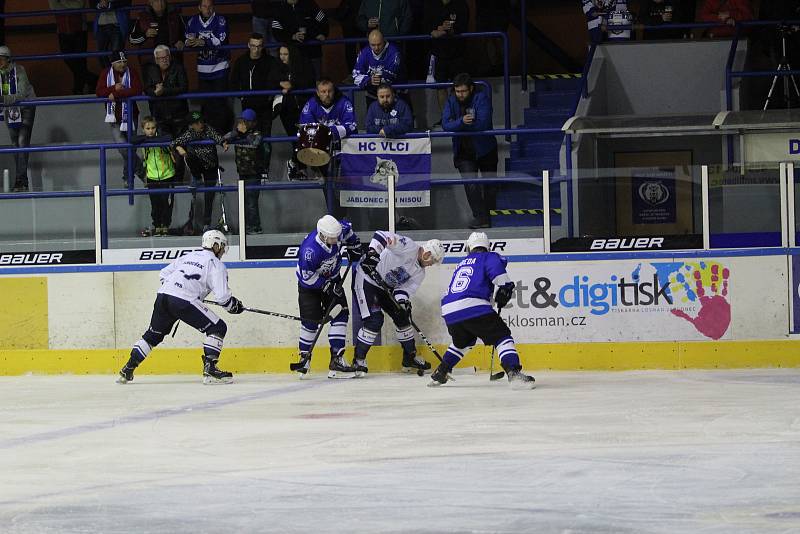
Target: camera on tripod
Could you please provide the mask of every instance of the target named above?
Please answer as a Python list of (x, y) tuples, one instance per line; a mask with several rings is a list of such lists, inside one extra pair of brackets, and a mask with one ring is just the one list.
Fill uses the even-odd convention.
[[(783, 94), (784, 104), (787, 109), (792, 107), (792, 99), (795, 98), (800, 102), (800, 91), (795, 76), (791, 74), (776, 74), (773, 76), (771, 85), (763, 106), (764, 112), (768, 109), (778, 82), (779, 77), (782, 79)], [(792, 67), (789, 61), (787, 53), (787, 40), (793, 34), (798, 33), (798, 27), (793, 25), (781, 24), (776, 25), (776, 35), (780, 43), (780, 57), (775, 71), (791, 71)]]

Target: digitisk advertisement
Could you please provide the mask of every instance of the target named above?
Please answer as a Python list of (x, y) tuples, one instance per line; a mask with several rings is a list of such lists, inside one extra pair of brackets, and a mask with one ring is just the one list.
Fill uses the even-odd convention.
[(717, 261), (632, 261), (626, 262), (574, 263), (566, 267), (553, 263), (514, 267), (510, 274), (517, 284), (515, 294), (502, 315), (520, 342), (566, 342), (631, 340), (656, 341), (730, 339), (731, 303), (735, 274), (727, 264)]

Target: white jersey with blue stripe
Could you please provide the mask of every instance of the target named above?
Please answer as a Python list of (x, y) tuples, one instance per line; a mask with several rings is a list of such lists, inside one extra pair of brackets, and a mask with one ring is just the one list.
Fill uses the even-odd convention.
[(327, 245), (321, 240), (316, 230), (309, 233), (300, 246), (296, 275), (300, 285), (306, 288), (321, 289), (327, 281), (339, 275), (341, 263), (341, 242), (350, 247), (359, 244), (359, 240), (348, 221), (341, 221), (343, 231), (335, 245)]
[(442, 299), (442, 314), (446, 324), (453, 324), (493, 312), (490, 300), (492, 296), (493, 286), (501, 286), (511, 281), (506, 271), (507, 259), (494, 252), (477, 251), (472, 253), (459, 263), (455, 270), (445, 295)]
[(205, 249), (192, 252), (175, 260), (161, 270), (160, 277), (162, 284), (157, 293), (171, 295), (189, 301), (202, 301), (209, 293), (213, 292), (217, 302), (224, 306), (229, 304), (232, 296), (228, 284), (228, 277), (227, 270), (223, 262), (217, 258), (211, 250)]

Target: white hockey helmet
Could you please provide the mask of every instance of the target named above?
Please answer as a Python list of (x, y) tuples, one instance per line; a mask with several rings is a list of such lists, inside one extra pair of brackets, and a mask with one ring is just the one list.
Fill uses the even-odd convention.
[(490, 243), (487, 234), (483, 232), (472, 232), (466, 242), (467, 251), (470, 252), (475, 248), (480, 247), (484, 248), (488, 251), (490, 247)]
[(442, 243), (437, 239), (432, 239), (427, 241), (422, 245), (423, 253), (430, 252), (430, 257), (434, 264), (441, 263), (444, 257), (444, 249)]
[(213, 244), (220, 244), (219, 252), (216, 253), (220, 256), (227, 248), (228, 244), (226, 236), (220, 230), (207, 230), (202, 237), (202, 248), (212, 250), (213, 252)]
[(325, 215), (317, 221), (317, 231), (321, 236), (323, 241), (327, 241), (329, 239), (334, 239), (338, 240), (342, 232), (342, 226), (336, 218), (330, 215)]

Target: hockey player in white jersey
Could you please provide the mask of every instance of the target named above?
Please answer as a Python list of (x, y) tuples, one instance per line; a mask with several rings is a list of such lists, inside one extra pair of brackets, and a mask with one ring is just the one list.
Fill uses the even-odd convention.
[(232, 296), (228, 284), (227, 270), (221, 259), (227, 248), (227, 240), (224, 234), (217, 230), (209, 230), (202, 235), (202, 250), (190, 253), (177, 259), (160, 271), (161, 286), (157, 294), (149, 327), (140, 340), (134, 344), (128, 361), (119, 373), (118, 383), (124, 384), (133, 380), (135, 370), (155, 347), (161, 343), (178, 319), (205, 334), (202, 357), (204, 384), (232, 382), (232, 373), (218, 369), (217, 365), (227, 328), (226, 323), (201, 302), (212, 291), (216, 299), (229, 313), (238, 314), (244, 310), (243, 302)]
[(494, 299), (499, 311), (511, 300), (515, 286), (506, 272), (507, 259), (490, 250), (489, 238), (482, 232), (472, 232), (467, 241), (468, 256), (457, 265), (446, 293), (442, 299), (442, 314), (452, 339), (441, 363), (432, 374), (429, 386), (438, 386), (447, 382), (451, 371), (472, 348), (479, 337), (486, 345), (495, 345), (502, 366), (513, 388), (518, 389), (535, 387), (535, 378), (523, 373), (510, 329), (493, 308), (490, 301), (494, 287), (498, 287)]
[(368, 372), (366, 361), (367, 354), (381, 329), (384, 321), (384, 311), (389, 314), (395, 324), (396, 333), (403, 349), (403, 370), (427, 370), (432, 366), (417, 354), (414, 339), (414, 331), (411, 325), (411, 298), (419, 288), (425, 276), (425, 268), (440, 263), (445, 255), (440, 240), (432, 239), (421, 245), (407, 237), (379, 230), (374, 235), (368, 250), (355, 271), (354, 288), (359, 309), (363, 322), (357, 334), (353, 366), (358, 377)]

